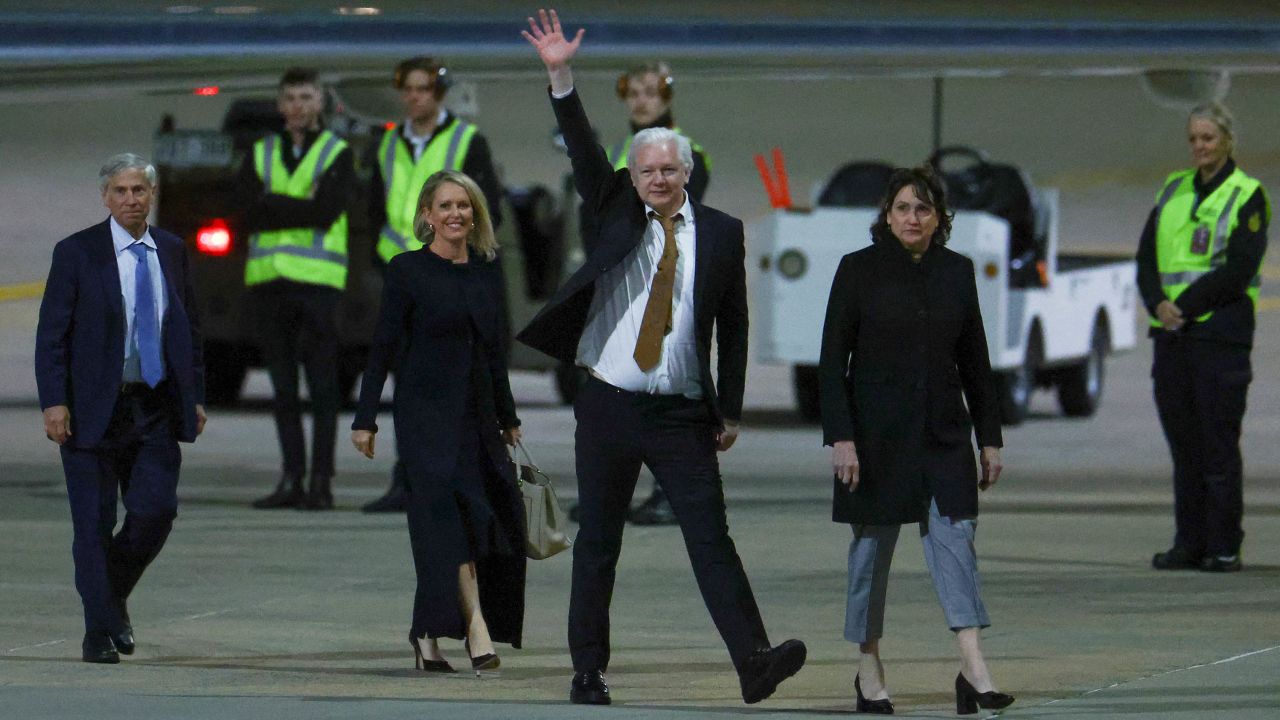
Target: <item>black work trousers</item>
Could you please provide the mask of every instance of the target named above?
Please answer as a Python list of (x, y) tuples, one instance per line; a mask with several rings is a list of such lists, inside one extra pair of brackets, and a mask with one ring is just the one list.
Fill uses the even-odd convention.
[(574, 545), (568, 638), (575, 671), (606, 670), (610, 659), (609, 610), (626, 517), (642, 463), (647, 466), (668, 497), (677, 517), (702, 597), (737, 669), (755, 651), (770, 646), (754, 596), (728, 529), (722, 485), (715, 448), (715, 424), (706, 403), (681, 396), (662, 396), (631, 393), (590, 377), (574, 403), (577, 423), (575, 453), (578, 479), (580, 526)]
[(342, 292), (332, 287), (286, 281), (277, 281), (254, 287), (249, 295), (256, 309), (259, 341), (273, 386), (273, 410), (283, 458), (283, 471), (287, 476), (301, 478), (306, 474), (306, 449), (302, 423), (298, 365), (304, 365), (313, 414), (312, 476), (331, 477), (334, 473), (334, 458), (338, 411), (340, 403), (337, 369), (339, 342), (335, 313)]
[(1242, 458), (1240, 448), (1241, 425), (1246, 409), (1247, 392), (1251, 377), (1250, 348), (1163, 332), (1154, 337), (1153, 385), (1158, 414), (1172, 454), (1176, 533), (1174, 545), (1193, 557), (1237, 555), (1243, 539)]

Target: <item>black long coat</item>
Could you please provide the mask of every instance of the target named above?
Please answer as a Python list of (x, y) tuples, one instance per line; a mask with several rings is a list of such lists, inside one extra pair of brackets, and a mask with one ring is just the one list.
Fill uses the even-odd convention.
[(482, 468), (485, 498), (505, 552), (476, 558), (481, 608), (494, 640), (521, 646), (525, 574), (523, 505), (500, 430), (518, 425), (506, 367), (501, 273), (498, 261), (487, 262), (473, 254), (467, 264), (455, 264), (424, 248), (396, 256), (387, 266), (381, 310), (352, 428), (378, 431), (375, 420), (388, 369), (402, 343), (404, 347), (397, 374), (393, 410), (400, 460), (405, 463), (411, 496), (409, 519), (419, 580), (414, 627), (416, 636), (464, 638), (466, 629), (457, 604), (457, 566), (470, 558), (469, 538), (458, 520), (459, 506), (455, 478), (464, 414), (473, 402), (488, 466)]
[(859, 484), (852, 494), (835, 478), (833, 519), (838, 522), (879, 525), (918, 522), (926, 517), (930, 498), (936, 499), (942, 516), (977, 517), (977, 473), (970, 430), (981, 446), (1002, 446), (998, 407), (971, 259), (933, 243), (918, 264), (894, 237), (843, 257), (833, 281), (824, 327), (820, 365), (820, 397), (825, 445), (844, 440), (854, 440), (860, 464)]

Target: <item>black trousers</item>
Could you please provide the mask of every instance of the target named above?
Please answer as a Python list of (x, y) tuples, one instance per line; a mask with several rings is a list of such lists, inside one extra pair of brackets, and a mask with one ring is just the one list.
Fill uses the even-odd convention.
[[(182, 458), (174, 433), (168, 394), (164, 384), (153, 390), (135, 387), (119, 396), (103, 440), (93, 449), (80, 449), (64, 443), (61, 450), (73, 525), (73, 553), (76, 589), (81, 596), (87, 633), (108, 634), (123, 630), (118, 601), (126, 600), (149, 564), (157, 557), (171, 530), (177, 510), (176, 487)], [(117, 499), (122, 494), (126, 515), (120, 530), (116, 533)]]
[(334, 459), (338, 411), (340, 403), (337, 367), (339, 343), (335, 312), (342, 292), (330, 287), (284, 281), (277, 281), (254, 287), (250, 295), (256, 309), (260, 344), (273, 386), (273, 410), (283, 458), (283, 472), (292, 477), (303, 477), (306, 473), (306, 449), (302, 423), (298, 370), (299, 362), (304, 366), (312, 405), (313, 420), (312, 475), (331, 477), (334, 473)]
[(1174, 545), (1195, 557), (1235, 555), (1239, 552), (1244, 535), (1241, 524), (1243, 510), (1242, 487), (1243, 465), (1239, 442), (1251, 374), (1250, 348), (1167, 333), (1155, 335), (1153, 371), (1154, 394), (1159, 416), (1172, 454), (1176, 533)]
[(677, 396), (660, 396), (630, 393), (591, 377), (584, 386), (574, 404), (577, 423), (575, 452), (578, 478), (580, 526), (574, 545), (568, 638), (575, 671), (606, 670), (610, 659), (609, 610), (627, 512), (642, 464), (648, 467), (667, 495), (678, 520), (701, 594), (736, 668), (753, 652), (770, 646), (753, 593), (728, 530), (722, 485), (716, 456), (713, 419), (704, 402)]

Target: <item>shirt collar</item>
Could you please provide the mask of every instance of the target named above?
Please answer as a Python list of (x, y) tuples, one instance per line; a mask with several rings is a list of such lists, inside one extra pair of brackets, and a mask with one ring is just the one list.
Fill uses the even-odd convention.
[(1196, 191), (1202, 195), (1207, 196), (1221, 186), (1225, 181), (1236, 169), (1236, 165), (1233, 159), (1229, 157), (1227, 161), (1221, 169), (1211, 178), (1206, 182), (1202, 180), (1198, 170), (1193, 177), (1193, 185)]
[(136, 242), (140, 242), (152, 249), (157, 250), (156, 244), (149, 231), (149, 225), (140, 239), (135, 240), (130, 233), (119, 224), (114, 217), (109, 217), (109, 223), (115, 252), (117, 256), (126, 251), (128, 247), (132, 245)]
[(441, 109), (437, 116), (436, 128), (431, 133), (424, 135), (416, 135), (413, 131), (413, 124), (411, 118), (406, 118), (402, 124), (402, 134), (405, 139), (414, 143), (420, 143), (428, 141), (436, 134), (447, 125), (449, 118), (449, 112), (445, 109)]
[[(693, 223), (693, 209), (691, 200), (687, 191), (684, 191), (684, 202), (681, 207), (676, 213), (682, 216), (683, 223)], [(651, 218), (653, 214), (662, 215), (646, 203), (645, 206), (646, 212), (646, 216)]]

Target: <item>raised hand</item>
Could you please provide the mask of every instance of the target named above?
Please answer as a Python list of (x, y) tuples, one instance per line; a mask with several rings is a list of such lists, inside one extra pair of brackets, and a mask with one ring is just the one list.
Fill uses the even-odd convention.
[(586, 29), (579, 29), (571, 42), (565, 38), (556, 11), (539, 9), (539, 21), (535, 21), (532, 17), (527, 18), (531, 30), (520, 32), (537, 51), (540, 58), (550, 72), (565, 66), (576, 53)]

